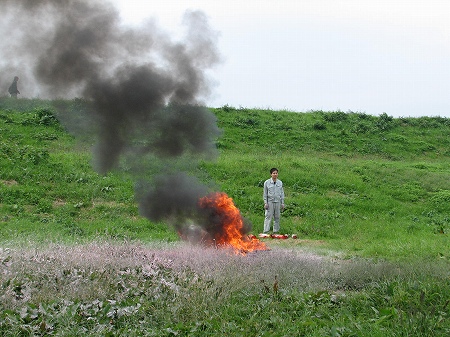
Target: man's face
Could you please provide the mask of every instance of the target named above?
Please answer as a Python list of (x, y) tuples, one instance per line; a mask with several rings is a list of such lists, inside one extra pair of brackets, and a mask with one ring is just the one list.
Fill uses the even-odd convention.
[(273, 180), (273, 181), (277, 181), (276, 180), (278, 176), (278, 171), (273, 171), (271, 174), (271, 176)]

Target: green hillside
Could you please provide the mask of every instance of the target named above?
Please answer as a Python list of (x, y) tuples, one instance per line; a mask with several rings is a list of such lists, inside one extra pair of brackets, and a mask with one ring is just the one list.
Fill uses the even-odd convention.
[[(212, 110), (223, 133), (217, 141), (219, 152), (218, 160), (202, 162), (198, 170), (199, 177), (231, 196), (243, 215), (253, 223), (252, 234), (262, 232), (262, 185), (272, 167), (277, 167), (285, 187), (287, 207), (282, 216), (282, 232), (297, 234), (301, 240), (289, 243), (339, 251), (347, 255), (393, 258), (417, 257), (432, 258), (449, 255), (450, 205), (450, 119), (439, 117), (393, 118), (385, 114), (377, 117), (362, 113), (313, 111), (300, 113), (285, 111), (265, 111), (252, 109), (236, 109), (226, 106)], [(140, 216), (134, 196), (134, 180), (124, 169), (101, 176), (92, 169), (91, 149), (94, 142), (93, 135), (74, 138), (66, 129), (84, 128), (84, 102), (80, 100), (64, 101), (16, 100), (4, 99), (0, 102), (1, 210), (0, 234), (3, 240), (64, 241), (89, 241), (97, 237), (147, 241), (155, 239), (167, 241), (179, 240), (172, 228), (163, 223), (154, 223)], [(56, 118), (65, 119), (63, 127)]]
[(225, 135), (217, 142), (221, 152), (218, 163), (208, 164), (208, 170), (233, 198), (245, 215), (261, 228), (261, 187), (270, 167), (278, 167), (287, 193), (287, 209), (284, 213), (283, 228), (287, 233), (297, 233), (304, 238), (327, 241), (332, 247), (369, 256), (448, 256), (450, 219), (450, 119), (437, 117), (405, 118), (393, 118), (384, 114), (378, 117), (358, 113), (328, 112), (318, 111), (301, 113), (224, 108), (215, 110)]
[(227, 193), (253, 226), (252, 233), (261, 233), (263, 220), (262, 185), (272, 166), (277, 167), (285, 187), (287, 207), (282, 216), (282, 231), (300, 238), (284, 240), (267, 239), (268, 250), (239, 255), (214, 247), (201, 247), (183, 243), (173, 228), (164, 222), (153, 222), (141, 216), (135, 196), (136, 176), (129, 161), (122, 161), (116, 170), (102, 175), (92, 169), (95, 134), (87, 113), (88, 104), (82, 100), (16, 100), (1, 98), (0, 106), (0, 335), (5, 336), (241, 336), (359, 336), (363, 337), (416, 336), (448, 336), (450, 332), (449, 306), (450, 280), (449, 274), (450, 242), (450, 119), (436, 117), (406, 118), (376, 117), (361, 113), (265, 111), (224, 107), (212, 110), (223, 133), (217, 141), (218, 156), (215, 161), (202, 161), (189, 171), (207, 185)]

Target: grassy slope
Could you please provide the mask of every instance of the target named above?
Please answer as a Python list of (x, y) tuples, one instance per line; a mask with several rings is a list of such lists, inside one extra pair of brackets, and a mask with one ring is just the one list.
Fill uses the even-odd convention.
[(439, 118), (406, 118), (394, 119), (384, 115), (377, 117), (360, 114), (336, 112), (318, 112), (302, 113), (223, 109), (215, 110), (225, 134), (219, 141), (221, 153), (218, 163), (208, 164), (208, 169), (224, 190), (232, 196), (244, 215), (251, 219), (257, 228), (262, 229), (262, 211), (261, 192), (262, 182), (269, 177), (268, 169), (273, 166), (280, 168), (280, 177), (286, 186), (287, 206), (282, 222), (282, 229), (289, 233), (298, 233), (302, 238), (325, 240), (327, 246), (369, 256), (448, 256), (450, 221), (450, 120)]
[[(164, 224), (153, 224), (139, 216), (133, 190), (134, 182), (125, 174), (111, 173), (104, 176), (98, 174), (92, 169), (90, 151), (93, 142), (89, 138), (78, 141), (66, 132), (54, 118), (50, 109), (50, 103), (37, 101), (36, 105), (45, 107), (34, 109), (26, 105), (26, 111), (3, 110), (0, 115), (1, 125), (0, 145), (1, 159), (1, 196), (0, 203), (1, 211), (0, 234), (3, 240), (21, 239), (35, 241), (74, 242), (89, 241), (97, 237), (116, 239), (140, 239), (144, 240), (159, 239), (177, 240), (175, 233)], [(19, 104), (14, 102), (6, 102), (10, 104)]]
[[(89, 138), (77, 141), (60, 127), (47, 108), (55, 104), (74, 113), (79, 113), (79, 102), (0, 101), (0, 259), (2, 271), (0, 278), (0, 334), (5, 336), (42, 335), (46, 334), (80, 336), (207, 336), (447, 336), (450, 331), (448, 313), (450, 284), (448, 276), (449, 186), (449, 120), (440, 118), (396, 119), (353, 114), (313, 112), (307, 113), (221, 109), (214, 110), (225, 135), (218, 141), (220, 155), (216, 163), (203, 163), (201, 169), (235, 200), (244, 215), (253, 221), (257, 233), (262, 223), (261, 186), (271, 166), (278, 165), (288, 198), (288, 208), (284, 213), (282, 226), (286, 232), (298, 232), (303, 240), (271, 241), (271, 245), (307, 247), (311, 245), (344, 250), (347, 254), (389, 258), (420, 257), (427, 261), (394, 263), (367, 259), (327, 259), (301, 250), (279, 249), (246, 257), (229, 255), (212, 249), (208, 251), (177, 245), (169, 249), (151, 248), (138, 242), (177, 240), (175, 233), (163, 224), (154, 224), (140, 217), (133, 196), (133, 181), (124, 173), (114, 172), (101, 177), (90, 167)], [(24, 240), (36, 243), (51, 241), (56, 243), (40, 249), (14, 246)], [(274, 276), (280, 281), (275, 290)], [(123, 239), (140, 240), (132, 244)]]
[[(204, 162), (201, 167), (218, 186), (232, 197), (244, 216), (254, 223), (253, 233), (258, 233), (262, 227), (262, 182), (269, 177), (268, 168), (276, 166), (285, 185), (287, 208), (283, 214), (282, 231), (300, 234), (296, 245), (312, 245), (364, 256), (393, 258), (408, 257), (449, 257), (450, 205), (450, 120), (445, 118), (393, 118), (386, 115), (375, 117), (360, 113), (326, 112), (319, 111), (302, 113), (223, 108), (213, 110), (224, 135), (217, 142), (221, 154), (216, 162)], [(126, 173), (116, 172), (101, 177), (90, 166), (91, 140), (76, 141), (52, 117), (53, 106), (63, 107), (76, 115), (80, 102), (13, 101), (4, 99), (0, 104), (1, 152), (1, 220), (0, 233), (4, 240), (23, 238), (35, 240), (88, 241), (95, 237), (148, 240), (156, 239), (177, 240), (175, 233), (162, 223), (154, 224), (139, 216), (133, 193), (133, 182)]]

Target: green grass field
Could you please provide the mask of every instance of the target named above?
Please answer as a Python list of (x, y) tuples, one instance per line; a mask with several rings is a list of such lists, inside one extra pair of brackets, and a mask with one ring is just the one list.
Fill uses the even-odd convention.
[(101, 175), (92, 168), (92, 149), (95, 139), (86, 116), (86, 103), (81, 100), (64, 101), (16, 100), (1, 98), (0, 103), (0, 309), (0, 333), (5, 336), (224, 336), (446, 336), (450, 334), (450, 119), (438, 117), (393, 118), (385, 114), (375, 117), (363, 113), (314, 111), (300, 113), (224, 107), (211, 110), (223, 135), (216, 141), (219, 154), (215, 161), (203, 160), (192, 172), (202, 181), (228, 194), (253, 226), (251, 234), (261, 233), (263, 220), (262, 185), (272, 167), (277, 167), (285, 187), (286, 205), (281, 224), (283, 233), (298, 235), (298, 240), (265, 240), (271, 250), (238, 257), (225, 251), (192, 246), (181, 241), (174, 229), (163, 221), (155, 223), (141, 216), (135, 196), (136, 180), (126, 162), (114, 171)]

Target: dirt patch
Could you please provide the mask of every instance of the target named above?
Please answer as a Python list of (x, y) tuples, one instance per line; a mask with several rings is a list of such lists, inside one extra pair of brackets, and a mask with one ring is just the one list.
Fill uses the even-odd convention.
[(120, 203), (113, 201), (102, 201), (96, 200), (92, 202), (92, 207), (100, 206), (113, 207), (117, 207), (126, 205), (124, 203)]
[(6, 186), (11, 186), (18, 185), (18, 182), (14, 180), (1, 180), (1, 183)]
[(328, 243), (326, 241), (322, 240), (299, 239), (295, 239), (291, 237), (290, 237), (286, 239), (279, 239), (265, 238), (260, 240), (270, 245), (272, 244), (276, 245), (281, 244), (285, 244), (291, 246), (308, 246), (313, 247), (324, 246)]
[(58, 199), (53, 202), (53, 207), (61, 207), (67, 204), (66, 203), (65, 201), (61, 199)]

